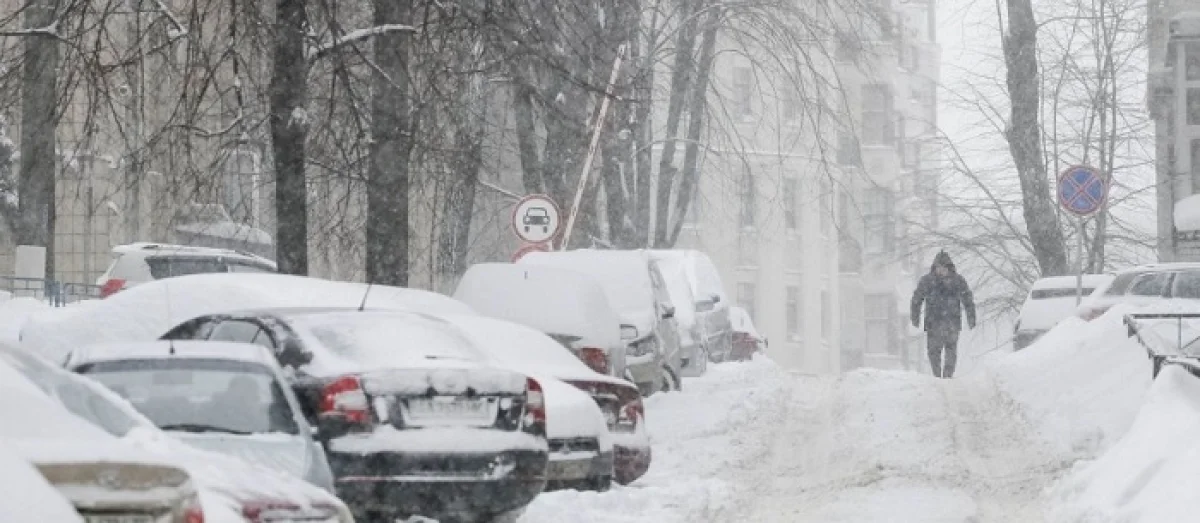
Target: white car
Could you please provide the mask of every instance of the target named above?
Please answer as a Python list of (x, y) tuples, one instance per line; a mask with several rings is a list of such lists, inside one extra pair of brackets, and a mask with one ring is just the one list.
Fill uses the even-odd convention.
[(1195, 305), (1200, 298), (1200, 263), (1161, 263), (1144, 265), (1118, 271), (1108, 285), (1100, 287), (1081, 304), (1076, 311), (1077, 315), (1086, 321), (1090, 321), (1102, 315), (1115, 304), (1125, 304), (1137, 306), (1163, 303), (1169, 301), (1181, 301)]
[[(592, 479), (582, 483), (604, 486), (604, 478), (594, 478), (602, 464), (606, 438), (595, 431), (607, 429), (614, 454), (610, 463), (614, 481), (626, 485), (645, 473), (651, 461), (651, 448), (645, 428), (642, 395), (632, 383), (596, 372), (586, 366), (553, 340), (535, 329), (506, 321), (476, 316), (442, 316), (448, 321), (461, 328), (490, 359), (492, 364), (536, 377), (550, 377), (552, 382), (565, 382), (586, 393), (603, 414), (600, 427), (594, 427), (590, 419), (592, 409), (568, 406), (575, 396), (567, 395), (559, 400), (558, 411), (551, 409), (551, 391), (547, 390), (547, 430), (550, 441), (552, 466), (547, 471), (561, 476), (573, 469), (583, 469), (589, 461)], [(593, 458), (590, 451), (575, 459), (567, 455), (557, 455), (555, 439), (580, 438), (596, 437), (599, 441), (600, 455)], [(564, 414), (569, 416), (569, 421), (561, 419)]]
[[(1017, 322), (1014, 327), (1014, 336), (1013, 340), (1014, 350), (1020, 350), (1030, 345), (1062, 320), (1070, 316), (1077, 306), (1077, 278), (1073, 276), (1040, 278), (1033, 284), (1021, 309)], [(1084, 275), (1082, 279), (1082, 297), (1086, 299), (1099, 288), (1106, 286), (1115, 279), (1113, 275), (1101, 274), (1099, 275)]]
[(502, 263), (484, 263), (470, 266), (460, 281), (453, 296), (480, 314), (529, 326), (546, 334), (566, 347), (589, 367), (600, 373), (618, 377), (625, 376), (626, 345), (621, 338), (620, 318), (611, 305), (600, 284), (588, 275), (571, 270), (551, 267)]
[(151, 341), (99, 344), (82, 347), (69, 356), (64, 367), (103, 384), (126, 399), (141, 413), (170, 435), (194, 446), (235, 456), (255, 464), (285, 472), (332, 492), (334, 488), (333, 476), (323, 450), (313, 437), (314, 429), (307, 421), (272, 352), (262, 345), (230, 342)]
[(277, 265), (270, 260), (251, 254), (227, 249), (151, 243), (135, 243), (112, 248), (112, 260), (106, 272), (98, 278), (96, 283), (100, 288), (100, 297), (105, 298), (130, 287), (156, 280), (194, 274), (217, 273), (273, 273), (277, 271)]
[[(106, 437), (114, 443), (136, 451), (143, 462), (160, 460), (181, 468), (194, 482), (203, 511), (171, 523), (204, 523), (276, 521), (303, 521), (338, 523), (353, 523), (354, 519), (345, 504), (328, 492), (284, 473), (251, 464), (243, 460), (191, 446), (166, 435), (122, 398), (99, 383), (61, 368), (46, 360), (22, 349), (0, 344), (0, 382), (9, 390), (14, 383), (24, 382), (26, 389), (40, 391), (45, 405), (34, 397), (28, 404), (39, 412), (19, 417), (25, 419), (39, 419), (51, 410), (44, 405), (69, 411), (66, 417), (78, 421), (66, 434), (88, 434), (101, 441)], [(30, 423), (2, 425), (37, 425)], [(60, 448), (55, 454), (65, 455)]]
[[(655, 263), (666, 284), (667, 291), (675, 308), (675, 324), (677, 328), (681, 354), (680, 370), (681, 376), (694, 377), (703, 375), (706, 370), (709, 359), (707, 346), (700, 319), (700, 311), (702, 304), (696, 300), (689, 280), (686, 261), (680, 256), (664, 256), (656, 259)], [(703, 305), (712, 305), (707, 302)]]
[(695, 310), (706, 350), (713, 361), (722, 361), (728, 358), (732, 350), (733, 336), (732, 322), (730, 309), (731, 305), (718, 269), (708, 255), (701, 251), (672, 249), (673, 250), (650, 250), (650, 255), (656, 259), (672, 259), (680, 262), (687, 277), (695, 300)]

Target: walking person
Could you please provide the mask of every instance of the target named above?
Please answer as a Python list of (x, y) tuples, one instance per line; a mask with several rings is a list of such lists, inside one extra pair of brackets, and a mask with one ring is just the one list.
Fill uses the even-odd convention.
[(974, 330), (976, 323), (976, 312), (972, 293), (965, 279), (957, 273), (954, 263), (945, 251), (940, 251), (935, 257), (930, 272), (921, 278), (911, 300), (911, 320), (914, 327), (920, 328), (921, 310), (924, 303), (924, 328), (927, 338), (927, 350), (934, 376), (941, 378), (953, 378), (957, 357), (957, 344), (962, 325), (962, 312), (965, 308), (967, 326)]

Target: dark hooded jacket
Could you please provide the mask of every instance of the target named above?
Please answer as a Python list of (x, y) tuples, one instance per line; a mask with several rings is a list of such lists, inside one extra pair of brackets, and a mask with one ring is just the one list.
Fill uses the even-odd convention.
[[(921, 318), (922, 303), (925, 309), (924, 330), (945, 329), (962, 331), (962, 310), (965, 308), (969, 325), (974, 326), (976, 318), (976, 312), (972, 294), (965, 279), (958, 273), (949, 255), (942, 250), (936, 256), (930, 272), (921, 278), (911, 300), (911, 317), (915, 322)], [(944, 278), (936, 275), (936, 268), (939, 264), (948, 268), (949, 272)]]

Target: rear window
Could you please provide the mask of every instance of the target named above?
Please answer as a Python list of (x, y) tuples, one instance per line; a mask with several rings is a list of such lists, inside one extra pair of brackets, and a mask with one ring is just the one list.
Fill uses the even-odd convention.
[[(1053, 288), (1051, 289), (1037, 289), (1032, 291), (1031, 296), (1033, 300), (1061, 298), (1075, 297), (1077, 293), (1075, 288), (1067, 288), (1063, 289)], [(1082, 295), (1087, 296), (1094, 292), (1095, 288), (1082, 287)]]
[(1192, 271), (1187, 272), (1182, 272), (1177, 274), (1173, 283), (1172, 294), (1175, 297), (1193, 299), (1200, 299), (1200, 272)]
[(226, 272), (226, 265), (216, 258), (192, 258), (170, 257), (147, 257), (146, 261), (154, 279), (161, 279), (188, 275)]
[(1149, 273), (1137, 277), (1129, 288), (1128, 294), (1139, 296), (1163, 296), (1169, 283), (1171, 274), (1167, 273)]

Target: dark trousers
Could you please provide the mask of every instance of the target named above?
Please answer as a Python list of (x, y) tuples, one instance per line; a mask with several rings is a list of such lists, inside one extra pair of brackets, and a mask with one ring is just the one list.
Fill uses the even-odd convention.
[(934, 327), (927, 330), (927, 351), (934, 376), (941, 378), (951, 378), (954, 372), (957, 358), (957, 345), (959, 334), (958, 330)]

